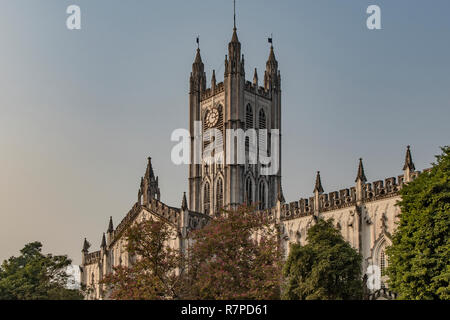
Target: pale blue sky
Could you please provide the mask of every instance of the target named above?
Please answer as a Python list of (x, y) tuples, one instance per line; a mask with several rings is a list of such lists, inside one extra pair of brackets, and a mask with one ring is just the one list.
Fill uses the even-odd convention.
[[(170, 160), (171, 134), (174, 129), (188, 127), (188, 79), (196, 48), (195, 37), (200, 34), (202, 56), (209, 79), (214, 68), (219, 82), (223, 80), (223, 62), (232, 31), (232, 1), (192, 0), (188, 1), (48, 0), (0, 0), (0, 260), (16, 254), (26, 242), (37, 240), (44, 242), (44, 250), (59, 254), (66, 253), (78, 264), (83, 237), (87, 237), (97, 249), (111, 214), (116, 226), (136, 200), (139, 181), (145, 170), (147, 156), (152, 156), (155, 172), (159, 175), (162, 200), (172, 206), (180, 205), (183, 190), (187, 192), (187, 167), (173, 165)], [(251, 80), (254, 67), (262, 74), (269, 51), (266, 37), (273, 33), (275, 50), (282, 76), (283, 130), (283, 187), (286, 199), (292, 201), (312, 195), (315, 172), (320, 169), (325, 192), (353, 186), (359, 157), (363, 157), (367, 176), (370, 181), (401, 174), (406, 144), (411, 144), (417, 170), (428, 167), (441, 146), (450, 143), (450, 34), (450, 1), (316, 0), (238, 0), (238, 33), (246, 63), (247, 78)], [(82, 11), (82, 31), (70, 31), (65, 28), (66, 9), (69, 4), (78, 4)], [(369, 4), (378, 4), (382, 10), (382, 31), (369, 31), (366, 27), (366, 9)]]

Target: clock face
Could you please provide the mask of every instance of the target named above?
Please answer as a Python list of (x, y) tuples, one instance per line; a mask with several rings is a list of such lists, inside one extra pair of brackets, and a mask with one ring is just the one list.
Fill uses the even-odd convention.
[(207, 113), (206, 118), (206, 123), (208, 128), (210, 128), (216, 125), (219, 119), (219, 111), (215, 108), (214, 108)]

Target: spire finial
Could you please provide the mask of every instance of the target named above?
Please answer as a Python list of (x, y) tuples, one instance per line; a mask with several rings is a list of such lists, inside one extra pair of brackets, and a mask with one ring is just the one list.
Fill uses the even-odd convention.
[(324, 190), (321, 183), (320, 171), (317, 171), (314, 192), (318, 192), (320, 194), (324, 192)]
[(362, 182), (366, 182), (367, 180), (366, 175), (365, 177), (364, 169), (363, 165), (362, 158), (359, 159), (359, 164), (357, 176), (355, 182), (358, 182), (356, 181), (361, 180)]
[(403, 169), (404, 170), (406, 170), (408, 168), (413, 171), (415, 170), (415, 166), (412, 160), (412, 156), (411, 154), (410, 147), (408, 144), (405, 159), (405, 163)]
[(146, 171), (144, 179), (148, 180), (149, 181), (153, 179), (154, 179), (154, 174), (151, 159), (153, 158), (149, 157), (148, 158), (148, 162)]
[(188, 209), (186, 194), (186, 192), (184, 192), (182, 200), (182, 203), (181, 208), (183, 211)]
[(82, 252), (88, 252), (91, 245), (90, 244), (85, 237), (84, 239)]
[(101, 246), (99, 246), (103, 249), (106, 248), (106, 242), (105, 233), (103, 233), (101, 244)]
[(254, 69), (254, 73), (253, 82), (254, 86), (258, 86), (258, 79), (257, 68)]
[(113, 224), (112, 216), (110, 216), (109, 224), (108, 227), (107, 231), (108, 233), (112, 233), (114, 231)]

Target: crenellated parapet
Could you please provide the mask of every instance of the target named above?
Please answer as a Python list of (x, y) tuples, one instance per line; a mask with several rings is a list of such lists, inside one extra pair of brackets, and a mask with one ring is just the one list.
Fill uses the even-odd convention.
[(280, 220), (289, 220), (298, 218), (310, 215), (312, 215), (314, 211), (314, 197), (310, 197), (309, 199), (301, 199), (298, 201), (292, 202), (288, 204), (283, 204), (281, 207)]
[(100, 262), (101, 258), (101, 250), (90, 253), (87, 253), (85, 257), (85, 265), (96, 264)]
[(214, 88), (208, 88), (204, 91), (202, 92), (200, 97), (200, 101), (203, 101), (208, 99), (216, 95), (224, 92), (225, 90), (224, 84), (222, 81), (214, 86)]
[(189, 215), (188, 228), (191, 230), (197, 230), (202, 228), (211, 220), (210, 216), (204, 214), (191, 211), (189, 211)]
[(384, 180), (380, 180), (365, 184), (363, 191), (363, 198), (365, 202), (370, 201), (374, 201), (390, 197), (397, 196), (399, 191), (401, 188), (401, 184), (398, 184), (395, 177), (391, 177)]
[(275, 207), (274, 207), (267, 209), (258, 211), (261, 215), (262, 217), (267, 219), (270, 222), (275, 222), (277, 218), (277, 208)]
[(319, 205), (319, 212), (325, 212), (339, 209), (355, 205), (356, 203), (356, 190), (355, 186), (350, 188), (342, 189), (338, 191), (334, 191), (327, 194), (320, 195), (319, 200), (320, 204)]
[[(383, 180), (378, 180), (367, 184), (362, 161), (360, 158), (357, 173), (356, 186), (327, 193), (323, 193), (323, 189), (320, 177), (320, 172), (317, 173), (316, 180), (316, 185), (314, 189), (315, 196), (308, 199), (302, 199), (296, 202), (292, 202), (288, 204), (282, 204), (279, 217), (281, 221), (288, 220), (310, 215), (323, 213), (348, 207), (379, 200), (398, 196), (403, 185), (419, 177), (420, 171), (416, 171), (412, 159), (410, 148), (408, 145), (404, 169), (404, 174), (397, 177), (390, 177)], [(430, 169), (425, 169), (424, 173)], [(357, 191), (360, 190), (359, 197)]]
[(272, 98), (271, 91), (269, 90), (267, 90), (263, 87), (249, 81), (246, 81), (245, 84), (245, 91), (255, 94), (266, 99), (271, 100)]
[(180, 209), (175, 208), (169, 206), (158, 200), (154, 199), (149, 203), (148, 208), (151, 213), (162, 218), (173, 225), (176, 226), (178, 225), (180, 216)]
[[(321, 213), (341, 209), (357, 205), (356, 204), (356, 187), (352, 187), (331, 192), (319, 194), (318, 203), (315, 203), (315, 197), (311, 197), (308, 199), (302, 199), (301, 200), (281, 205), (280, 221), (289, 220), (311, 215), (313, 215), (316, 209)], [(396, 181), (395, 177), (385, 178), (384, 182), (381, 180), (370, 183), (363, 184), (363, 196), (362, 201), (365, 202), (374, 201), (390, 197), (397, 196), (401, 186)]]

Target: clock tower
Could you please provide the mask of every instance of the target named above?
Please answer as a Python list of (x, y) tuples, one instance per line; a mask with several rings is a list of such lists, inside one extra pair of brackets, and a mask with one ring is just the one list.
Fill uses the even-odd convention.
[[(210, 87), (206, 88), (206, 75), (203, 62), (198, 47), (190, 78), (189, 105), (189, 127), (191, 139), (191, 163), (189, 167), (189, 210), (214, 215), (222, 209), (233, 209), (244, 203), (253, 205), (260, 209), (266, 209), (276, 206), (277, 200), (284, 201), (281, 189), (281, 78), (272, 44), (266, 66), (263, 86), (259, 85), (257, 69), (254, 69), (253, 81), (245, 81), (245, 65), (236, 27), (234, 27), (224, 64), (224, 81), (217, 84), (215, 70), (212, 74)], [(231, 142), (227, 136), (227, 129), (242, 130), (255, 129), (256, 133), (267, 130), (267, 136), (259, 134), (255, 146), (245, 137), (245, 164), (234, 161), (228, 163), (227, 146)], [(270, 150), (271, 129), (279, 129), (280, 149), (277, 155), (278, 170), (270, 175), (262, 175), (259, 151), (262, 142), (266, 144)], [(224, 147), (211, 153), (211, 157), (205, 158), (195, 161), (195, 138), (202, 142), (200, 147), (203, 151), (212, 149), (215, 142)], [(249, 161), (249, 149), (257, 153), (256, 164)], [(210, 137), (210, 129), (218, 130), (221, 134)], [(195, 123), (201, 123), (201, 130), (195, 130)], [(238, 145), (235, 140), (234, 149)]]

